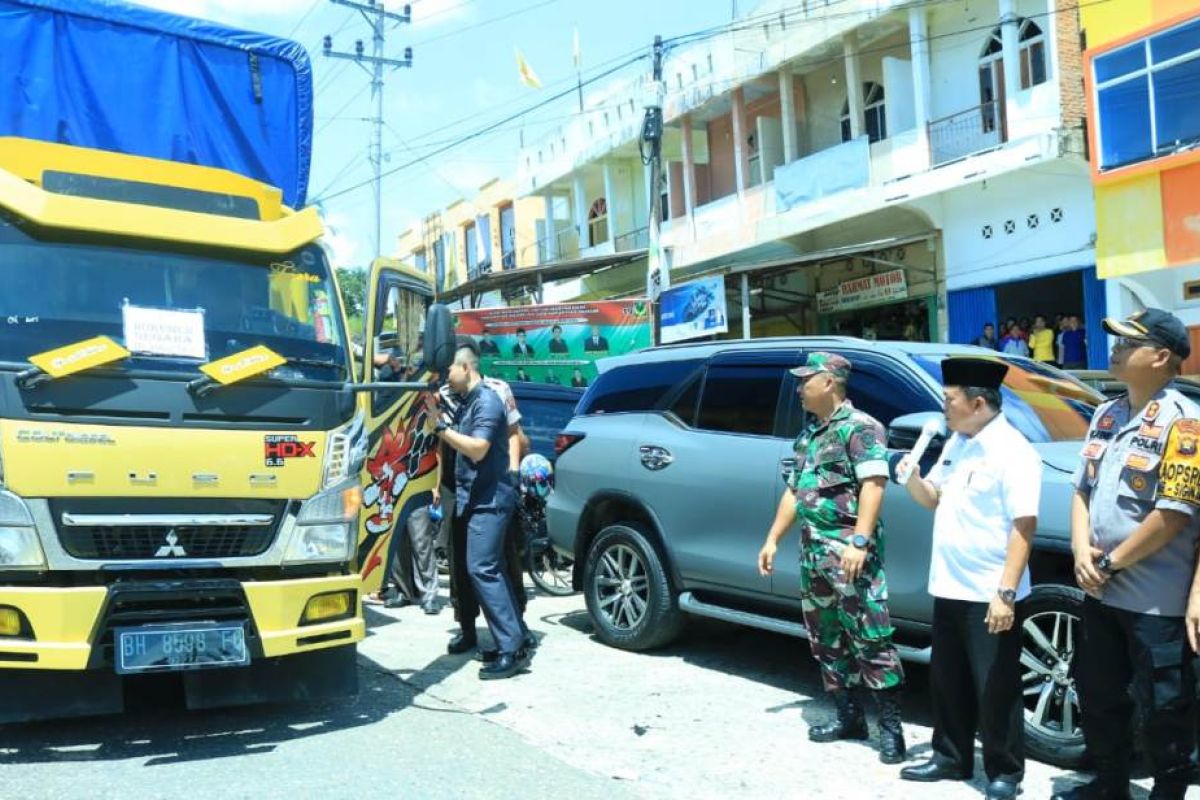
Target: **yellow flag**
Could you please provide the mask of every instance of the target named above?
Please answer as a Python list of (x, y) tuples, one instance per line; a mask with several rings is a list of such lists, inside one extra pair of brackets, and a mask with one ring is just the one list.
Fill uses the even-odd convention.
[(542, 87), (541, 81), (518, 49), (516, 53), (517, 66), (521, 82), (529, 88), (538, 89)]

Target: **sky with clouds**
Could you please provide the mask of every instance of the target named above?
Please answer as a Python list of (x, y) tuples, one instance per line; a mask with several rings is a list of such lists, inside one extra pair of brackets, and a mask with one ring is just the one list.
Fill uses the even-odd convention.
[[(383, 145), (386, 169), (398, 167), (429, 153), (436, 147), (536, 103), (573, 83), (572, 36), (578, 28), (583, 71), (643, 48), (648, 53), (655, 34), (674, 36), (728, 22), (736, 9), (745, 15), (753, 4), (747, 0), (411, 0), (413, 23), (389, 29), (387, 55), (399, 58), (407, 45), (414, 49), (414, 67), (390, 72), (385, 88)], [(327, 0), (136, 0), (141, 3), (234, 26), (293, 38), (305, 45), (312, 59), (315, 90), (315, 142), (309, 200), (369, 181), (372, 173), (368, 157), (372, 129), (364, 119), (374, 115), (368, 76), (356, 63), (322, 57), (322, 36), (333, 34), (334, 49), (353, 52), (355, 39), (363, 39), (368, 54), (371, 48), (370, 27), (358, 12)], [(385, 255), (395, 251), (397, 235), (430, 211), (472, 194), (491, 177), (513, 177), (521, 134), (530, 142), (577, 110), (576, 100), (570, 96), (492, 134), (403, 169), (384, 180), (383, 242)], [(373, 194), (369, 184), (322, 204), (337, 260), (347, 266), (366, 265), (373, 255)], [(528, 88), (519, 81), (514, 51), (519, 49), (545, 86), (541, 91)], [(386, 7), (399, 12), (403, 2), (387, 0)], [(629, 70), (648, 70), (647, 60)]]

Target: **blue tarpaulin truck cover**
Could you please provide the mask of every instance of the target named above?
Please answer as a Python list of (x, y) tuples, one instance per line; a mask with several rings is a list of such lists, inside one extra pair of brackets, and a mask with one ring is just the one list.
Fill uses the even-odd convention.
[(227, 169), (280, 188), (285, 203), (296, 208), (305, 202), (311, 154), (312, 124), (312, 69), (305, 49), (295, 41), (239, 30), (113, 0), (0, 0), (0, 136), (17, 136)]

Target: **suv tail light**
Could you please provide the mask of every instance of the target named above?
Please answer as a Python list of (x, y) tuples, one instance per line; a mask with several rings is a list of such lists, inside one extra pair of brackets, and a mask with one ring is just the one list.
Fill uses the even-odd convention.
[(570, 448), (585, 438), (585, 433), (560, 432), (555, 439), (555, 450), (556, 458), (561, 456)]

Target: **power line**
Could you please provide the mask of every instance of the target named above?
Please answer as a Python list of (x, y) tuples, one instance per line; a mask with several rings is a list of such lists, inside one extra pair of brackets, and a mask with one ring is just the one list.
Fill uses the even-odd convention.
[(301, 17), (297, 21), (289, 32), (287, 33), (285, 38), (291, 39), (297, 31), (322, 2), (322, 0), (313, 0), (313, 2)]
[[(387, 177), (442, 153), (495, 131), (501, 126), (527, 115), (574, 92), (573, 87), (531, 106), (433, 149), (428, 153), (384, 172), (381, 177)], [(763, 19), (779, 19), (806, 11), (807, 6), (801, 5), (741, 19), (737, 25), (727, 24), (669, 38), (665, 43), (677, 43), (699, 41), (758, 26)], [(1026, 18), (1048, 17), (1106, 3), (1113, 0), (1093, 0), (1085, 3), (1030, 15)], [(925, 37), (928, 42), (976, 32), (993, 30), (998, 22)], [(588, 85), (612, 74), (624, 67), (646, 58), (648, 54), (642, 54), (627, 61), (612, 69), (596, 75), (582, 82), (582, 85)], [(836, 56), (789, 62), (795, 66), (819, 66), (844, 60), (845, 53)], [(356, 184), (313, 201), (327, 201), (363, 187), (370, 182)], [(833, 18), (860, 15), (861, 10), (834, 15), (824, 16), (807, 21), (824, 22)], [(855, 50), (855, 56), (893, 50), (893, 46)], [(438, 133), (456, 125), (457, 121), (429, 133)], [(950, 3), (958, 0), (938, 0), (939, 4)], [(840, 4), (848, 0), (835, 0)]]
[(511, 18), (562, 1), (560, 0), (541, 0), (543, 1), (519, 9), (460, 28), (419, 41), (413, 46), (422, 46), (467, 32)]
[[(380, 177), (387, 177), (430, 158), (481, 136), (498, 126), (512, 121), (575, 92), (575, 86), (547, 98), (528, 108), (510, 115), (490, 125), (465, 135), (455, 142), (446, 145), (420, 157), (382, 173)], [(584, 81), (584, 86), (602, 79), (637, 61), (647, 58), (649, 54), (643, 54)], [(363, 187), (371, 182), (367, 182), (355, 185), (318, 199), (322, 201), (327, 201)]]

